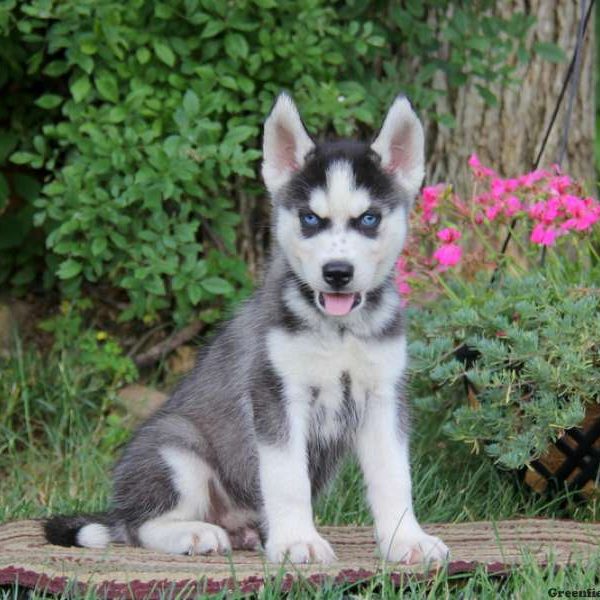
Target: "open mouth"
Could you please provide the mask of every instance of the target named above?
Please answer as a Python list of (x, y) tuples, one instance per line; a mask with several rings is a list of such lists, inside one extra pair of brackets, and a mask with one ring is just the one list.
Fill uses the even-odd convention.
[(325, 313), (332, 316), (343, 316), (348, 314), (361, 303), (362, 297), (360, 293), (332, 293), (320, 292), (318, 295), (318, 303)]

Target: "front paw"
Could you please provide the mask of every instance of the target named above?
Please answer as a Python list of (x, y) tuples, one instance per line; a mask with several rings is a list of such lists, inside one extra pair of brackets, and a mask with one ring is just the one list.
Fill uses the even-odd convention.
[(426, 534), (424, 531), (417, 534), (403, 535), (401, 531), (397, 531), (392, 539), (382, 540), (379, 544), (379, 549), (382, 557), (389, 561), (398, 562), (409, 564), (420, 563), (424, 561), (443, 561), (447, 559), (449, 555), (449, 549), (439, 538)]
[(313, 562), (327, 564), (335, 561), (336, 557), (334, 552), (329, 543), (316, 532), (303, 536), (297, 536), (293, 539), (269, 539), (266, 544), (265, 550), (268, 561), (280, 563), (288, 560), (294, 563), (308, 563)]

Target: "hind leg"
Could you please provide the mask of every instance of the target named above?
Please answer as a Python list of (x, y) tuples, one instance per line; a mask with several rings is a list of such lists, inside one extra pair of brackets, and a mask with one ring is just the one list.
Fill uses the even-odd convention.
[(137, 534), (141, 545), (146, 548), (171, 554), (187, 554), (192, 555), (218, 553), (223, 554), (231, 551), (231, 544), (228, 536), (224, 529), (216, 525), (200, 521), (177, 521), (167, 516), (163, 516), (144, 523), (138, 530)]
[(137, 530), (137, 540), (140, 545), (146, 548), (173, 554), (202, 554), (230, 552), (232, 547), (241, 546), (248, 547), (252, 541), (247, 526), (252, 514), (245, 511), (234, 510), (230, 501), (219, 483), (215, 473), (199, 455), (187, 449), (172, 447), (165, 447), (160, 450), (160, 457), (169, 468), (171, 483), (177, 494), (177, 501), (171, 510), (148, 520), (140, 525)]

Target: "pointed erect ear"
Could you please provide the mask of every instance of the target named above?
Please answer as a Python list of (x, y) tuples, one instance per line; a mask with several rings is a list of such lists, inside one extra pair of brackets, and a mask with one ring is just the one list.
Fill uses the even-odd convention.
[(288, 94), (282, 93), (278, 97), (274, 106), (264, 126), (262, 176), (269, 192), (273, 194), (289, 181), (294, 172), (301, 168), (308, 152), (314, 147), (314, 143), (306, 131), (294, 102)]
[(425, 168), (424, 149), (424, 134), (422, 125), (407, 99), (399, 96), (394, 102), (388, 111), (381, 129), (371, 148), (380, 156), (383, 168), (394, 176), (399, 184), (412, 196), (416, 196), (423, 180)]

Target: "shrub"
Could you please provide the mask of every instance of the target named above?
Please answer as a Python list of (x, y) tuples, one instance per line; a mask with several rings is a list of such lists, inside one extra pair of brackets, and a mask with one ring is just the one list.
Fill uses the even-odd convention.
[[(578, 183), (556, 169), (536, 171), (512, 178), (502, 178), (472, 155), (473, 193), (469, 201), (457, 196), (449, 185), (441, 184), (424, 189), (405, 254), (398, 261), (398, 287), (412, 304), (417, 296), (428, 303), (413, 315), (413, 340), (409, 351), (413, 360), (412, 387), (416, 403), (427, 410), (451, 409), (444, 430), (453, 439), (469, 443), (477, 451), (484, 449), (501, 467), (520, 468), (539, 458), (566, 429), (582, 424), (586, 405), (600, 402), (600, 348), (597, 337), (600, 325), (599, 267), (590, 235), (600, 219), (600, 203), (586, 193)], [(510, 223), (514, 227), (513, 248), (500, 251)], [(540, 248), (548, 249), (549, 256), (541, 262)]]
[[(600, 345), (597, 338), (600, 327), (600, 294), (584, 288), (555, 285), (541, 274), (520, 278), (506, 278), (501, 285), (492, 289), (485, 277), (467, 291), (462, 287), (460, 305), (449, 298), (414, 316), (414, 341), (411, 345), (413, 394), (417, 404), (429, 411), (451, 406), (451, 416), (444, 430), (451, 438), (468, 443), (478, 452), (482, 449), (502, 467), (519, 468), (540, 457), (565, 429), (577, 426), (582, 422), (586, 405), (600, 402)], [(477, 392), (466, 395), (464, 386), (467, 379)], [(466, 347), (469, 351), (466, 362), (462, 359)]]
[[(470, 8), (438, 1), (426, 10), (421, 3), (347, 4), (334, 7), (320, 0), (292, 4), (261, 0), (226, 3), (209, 0), (177, 0), (170, 2), (95, 0), (7, 0), (0, 9), (1, 55), (8, 68), (0, 83), (5, 104), (1, 111), (4, 158), (19, 144), (11, 159), (21, 171), (0, 180), (0, 213), (9, 193), (19, 199), (1, 219), (2, 227), (17, 213), (25, 223), (9, 246), (0, 247), (0, 279), (20, 288), (36, 279), (36, 258), (46, 248), (44, 271), (46, 289), (58, 283), (67, 298), (80, 294), (84, 285), (109, 284), (128, 304), (120, 317), (153, 321), (168, 311), (180, 325), (205, 308), (238, 298), (249, 283), (244, 264), (237, 253), (240, 212), (257, 205), (248, 222), (264, 227), (262, 188), (256, 176), (261, 121), (281, 87), (293, 91), (311, 128), (332, 121), (337, 133), (348, 135), (365, 123), (370, 129), (396, 92), (406, 90), (421, 108), (431, 107), (438, 93), (432, 84), (435, 74), (443, 69), (456, 87), (471, 77), (479, 81), (481, 94), (490, 102), (489, 81), (509, 81), (515, 66), (507, 63), (519, 48), (519, 58), (524, 59), (523, 37), (531, 21), (516, 13), (508, 21), (487, 14), (491, 1)], [(34, 173), (44, 188), (20, 191), (18, 180)], [(416, 55), (422, 63), (417, 76), (407, 66)], [(30, 244), (32, 220), (41, 233), (36, 244)], [(439, 61), (444, 44), (451, 48), (447, 61)], [(440, 32), (432, 30), (428, 18), (437, 21)], [(444, 123), (452, 122), (448, 115), (436, 115)]]

